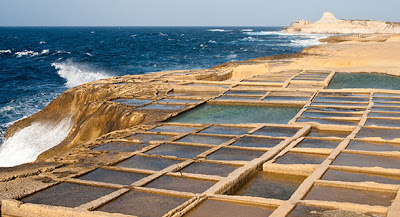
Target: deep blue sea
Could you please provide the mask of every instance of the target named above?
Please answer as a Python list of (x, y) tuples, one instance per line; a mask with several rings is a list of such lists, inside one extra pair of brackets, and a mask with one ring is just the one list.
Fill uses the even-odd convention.
[(0, 27), (0, 145), (4, 142), (3, 136), (6, 130), (15, 121), (39, 111), (64, 91), (69, 88), (86, 82), (119, 75), (148, 73), (166, 70), (195, 69), (209, 68), (228, 61), (238, 61), (265, 56), (294, 53), (301, 51), (304, 47), (318, 44), (318, 39), (325, 36), (285, 34), (280, 32), (281, 27)]

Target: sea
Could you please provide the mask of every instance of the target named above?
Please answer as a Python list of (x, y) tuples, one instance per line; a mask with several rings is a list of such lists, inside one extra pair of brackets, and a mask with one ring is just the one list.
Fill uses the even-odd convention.
[[(0, 27), (0, 158), (5, 156), (3, 145), (24, 147), (20, 140), (8, 141), (4, 139), (5, 132), (15, 121), (29, 116), (41, 110), (63, 92), (69, 88), (91, 81), (116, 76), (142, 74), (168, 70), (203, 69), (212, 67), (219, 64), (231, 61), (241, 61), (259, 57), (300, 52), (303, 48), (319, 44), (318, 39), (324, 38), (329, 35), (295, 34), (288, 34), (281, 32), (281, 27)], [(31, 136), (27, 134), (25, 140), (29, 140)]]

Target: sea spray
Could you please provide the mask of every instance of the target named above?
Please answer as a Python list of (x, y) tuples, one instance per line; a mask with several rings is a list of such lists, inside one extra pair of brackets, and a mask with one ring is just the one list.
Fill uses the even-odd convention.
[(87, 66), (80, 64), (75, 63), (71, 61), (64, 61), (66, 62), (56, 63), (52, 63), (51, 65), (56, 69), (59, 76), (67, 80), (66, 85), (68, 87), (72, 87), (77, 86), (81, 84), (106, 78), (111, 77), (113, 77), (112, 76), (104, 72), (94, 70)]
[(40, 154), (49, 149), (59, 144), (66, 138), (73, 126), (70, 118), (66, 118), (58, 123), (50, 122), (36, 122), (29, 126), (24, 128), (17, 132), (11, 137), (5, 140), (5, 141), (0, 148), (0, 167), (9, 167), (35, 161)]

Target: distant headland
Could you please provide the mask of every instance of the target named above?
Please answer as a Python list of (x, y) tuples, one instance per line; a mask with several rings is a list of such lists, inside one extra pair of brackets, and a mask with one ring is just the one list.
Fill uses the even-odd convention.
[(378, 33), (389, 34), (400, 33), (400, 23), (369, 20), (349, 20), (337, 19), (333, 13), (329, 12), (324, 12), (321, 19), (313, 23), (308, 20), (298, 20), (293, 23), (288, 27), (283, 30), (289, 33), (306, 33), (329, 34), (380, 34)]

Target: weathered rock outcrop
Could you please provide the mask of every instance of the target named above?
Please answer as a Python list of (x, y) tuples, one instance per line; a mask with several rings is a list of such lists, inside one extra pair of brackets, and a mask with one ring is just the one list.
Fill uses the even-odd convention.
[(386, 22), (381, 21), (361, 20), (344, 20), (336, 18), (333, 13), (329, 12), (324, 12), (323, 17), (319, 20), (313, 23), (309, 21), (302, 20), (296, 21), (289, 26), (285, 31), (289, 33), (306, 33), (329, 34), (371, 34), (382, 33), (387, 34), (400, 33), (400, 23)]

